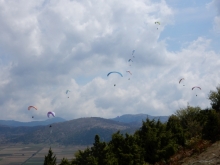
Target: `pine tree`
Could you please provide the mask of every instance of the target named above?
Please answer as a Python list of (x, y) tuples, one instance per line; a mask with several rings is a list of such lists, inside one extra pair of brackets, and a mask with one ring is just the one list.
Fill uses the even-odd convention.
[(48, 152), (48, 153), (47, 157), (46, 155), (44, 161), (44, 165), (56, 165), (56, 155), (54, 155), (51, 149), (51, 147)]
[(60, 161), (62, 162), (58, 165), (70, 165), (70, 161), (69, 163), (68, 159), (64, 158)]

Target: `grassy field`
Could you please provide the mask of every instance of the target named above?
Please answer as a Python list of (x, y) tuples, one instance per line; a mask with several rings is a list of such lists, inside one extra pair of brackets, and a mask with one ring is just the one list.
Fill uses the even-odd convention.
[[(44, 160), (45, 154), (46, 156), (50, 147), (50, 145), (46, 146), (42, 144), (37, 145), (33, 144), (25, 145), (19, 144), (15, 144), (17, 145), (1, 145), (0, 148), (0, 165), (42, 165)], [(71, 159), (73, 158), (76, 151), (85, 149), (88, 146), (68, 146), (52, 145), (51, 148), (53, 152), (56, 156), (57, 158), (57, 162), (60, 163), (61, 159), (64, 157), (70, 160)]]

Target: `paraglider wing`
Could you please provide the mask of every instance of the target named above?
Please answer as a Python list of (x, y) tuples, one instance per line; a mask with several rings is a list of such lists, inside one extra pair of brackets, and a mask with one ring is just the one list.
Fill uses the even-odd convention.
[(135, 51), (134, 49), (132, 52), (132, 56), (135, 52)]
[(131, 62), (129, 61), (133, 62), (132, 59), (129, 59), (128, 62)]
[(111, 72), (110, 72), (106, 75), (108, 76), (113, 73), (117, 73), (118, 74), (122, 77), (124, 76), (119, 72), (113, 71)]
[(66, 89), (66, 94), (71, 91), (67, 90)]
[(184, 81), (184, 78), (181, 78), (179, 81), (180, 84), (183, 79)]
[(201, 87), (196, 86), (191, 89), (193, 90), (195, 88), (197, 88), (201, 90)]
[(53, 112), (49, 111), (47, 114), (48, 119), (49, 118), (51, 114), (54, 118), (55, 116), (55, 112)]
[(131, 74), (131, 75), (133, 74), (129, 71), (125, 71)]
[(160, 26), (160, 22), (156, 21), (155, 24), (159, 24)]
[(34, 106), (29, 106), (28, 109), (29, 111), (32, 107), (33, 108), (36, 110), (38, 109)]

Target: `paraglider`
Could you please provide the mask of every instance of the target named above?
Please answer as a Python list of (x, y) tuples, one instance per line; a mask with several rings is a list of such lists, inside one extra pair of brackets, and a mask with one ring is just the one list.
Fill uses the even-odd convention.
[(47, 113), (47, 116), (49, 119), (51, 114), (54, 118), (55, 116), (55, 112), (48, 111), (50, 112)]
[[(51, 114), (54, 118), (55, 116), (55, 112), (49, 111), (47, 114), (47, 116), (49, 119)], [(52, 126), (53, 125), (48, 126), (51, 128)]]
[[(155, 24), (158, 24), (159, 27), (160, 23), (161, 22), (156, 21)], [(157, 29), (158, 29), (158, 28), (157, 27)]]
[[(134, 61), (131, 60), (133, 59), (129, 59), (128, 61), (129, 63)], [(128, 65), (131, 66), (131, 64)]]
[[(197, 86), (193, 87), (192, 89), (193, 91), (196, 87), (197, 88), (201, 90), (201, 87)], [(197, 94), (196, 95), (197, 97)]]
[(131, 75), (133, 74), (129, 71), (125, 71), (131, 74), (129, 75)]
[[(29, 105), (28, 110), (31, 110), (32, 108), (36, 110), (38, 109), (34, 106), (30, 106)], [(34, 116), (31, 117), (34, 118)]]
[[(70, 91), (71, 90), (66, 90), (66, 94), (68, 94)], [(69, 96), (68, 97), (69, 99)]]
[(134, 57), (135, 50), (132, 51), (133, 59)]
[[(128, 73), (131, 75), (133, 74), (129, 71), (125, 71)], [(130, 80), (130, 78), (127, 79)]]
[[(114, 73), (119, 74), (122, 78), (123, 76), (120, 72), (114, 71), (110, 72), (107, 74), (107, 78), (110, 74)], [(113, 85), (116, 86), (116, 84)]]
[[(129, 63), (132, 62), (133, 62), (130, 58), (128, 61)], [(131, 66), (131, 64), (128, 65)]]
[[(179, 80), (179, 84), (184, 80), (186, 79), (182, 78)], [(184, 83), (183, 86), (185, 86)]]

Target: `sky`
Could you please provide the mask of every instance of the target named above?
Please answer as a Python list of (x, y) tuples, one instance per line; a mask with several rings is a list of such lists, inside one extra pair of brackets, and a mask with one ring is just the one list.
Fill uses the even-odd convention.
[[(27, 0), (0, 0), (0, 104), (0, 120), (11, 120), (24, 121), (47, 120), (47, 112), (52, 111), (56, 113), (56, 117), (61, 117), (68, 120), (84, 117), (98, 117), (111, 118), (125, 114), (137, 114), (141, 113), (156, 116), (166, 116), (174, 114), (179, 108), (184, 108), (188, 105), (204, 108), (210, 107), (210, 102), (208, 98), (210, 91), (214, 91), (220, 82), (220, 0), (123, 0)], [(28, 106), (36, 106), (37, 110), (28, 110)], [(121, 72), (123, 77), (116, 73), (108, 74), (113, 71)], [(201, 90), (197, 88), (191, 89), (195, 86), (200, 86)], [(180, 78), (185, 79), (179, 83)], [(66, 94), (67, 90), (71, 91)]]

